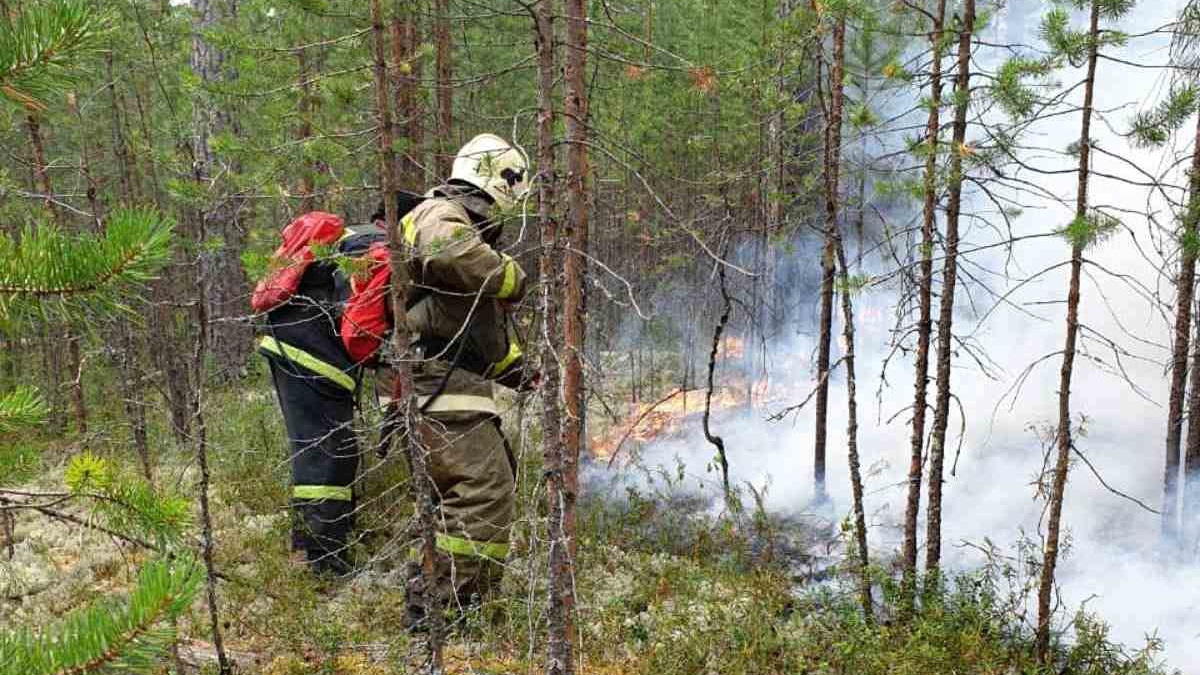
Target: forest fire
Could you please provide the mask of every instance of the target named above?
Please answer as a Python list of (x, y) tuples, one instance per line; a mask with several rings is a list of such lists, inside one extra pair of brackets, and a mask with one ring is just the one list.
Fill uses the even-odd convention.
[(746, 347), (744, 339), (736, 336), (726, 336), (719, 342), (717, 353), (718, 357), (724, 359), (738, 359), (744, 357)]
[[(695, 419), (697, 424), (705, 408), (705, 389), (677, 389), (652, 402), (634, 402), (629, 405), (627, 415), (607, 428), (604, 433), (591, 437), (589, 446), (592, 457), (613, 463), (622, 447), (631, 444), (642, 444), (681, 433), (689, 418)], [(761, 379), (750, 385), (744, 383), (720, 387), (713, 391), (710, 406), (711, 413), (716, 414), (742, 408), (755, 408), (764, 404), (771, 389), (767, 380)], [(742, 340), (728, 337), (724, 343), (730, 348), (742, 348)]]

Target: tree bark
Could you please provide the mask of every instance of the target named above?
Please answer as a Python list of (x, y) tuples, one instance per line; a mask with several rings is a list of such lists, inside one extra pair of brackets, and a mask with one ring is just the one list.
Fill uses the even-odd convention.
[(394, 117), (391, 107), (392, 94), (386, 58), (389, 51), (382, 0), (371, 0), (370, 7), (372, 26), (374, 83), (379, 130), (380, 173), (390, 254), (390, 295), (393, 313), (392, 353), (394, 375), (392, 397), (399, 403), (402, 420), (404, 451), (410, 462), (416, 502), (416, 515), (420, 544), (424, 614), (430, 622), (425, 636), (426, 652), (425, 672), (442, 673), (442, 612), (434, 591), (436, 558), (436, 490), (429, 473), (428, 452), (420, 441), (421, 420), (416, 402), (411, 370), (410, 337), (406, 318), (407, 294), (410, 283), (409, 268), (411, 253), (399, 226), (397, 208), (397, 190)]
[[(313, 137), (312, 116), (315, 110), (316, 100), (312, 92), (312, 68), (307, 49), (302, 47), (296, 51), (299, 95), (298, 104), (299, 123), (296, 132), (297, 139), (302, 145)], [(304, 155), (298, 189), (300, 199), (299, 210), (302, 214), (317, 209), (317, 201), (314, 194), (316, 169), (315, 164), (302, 147), (301, 150)]]
[(392, 23), (393, 57), (396, 65), (395, 103), (401, 132), (407, 141), (405, 151), (399, 161), (399, 186), (415, 191), (424, 179), (423, 158), (424, 145), (420, 89), (422, 68), (422, 60), (416, 56), (419, 45), (419, 33), (415, 4), (408, 0), (397, 0)]
[(820, 503), (828, 500), (826, 481), (826, 461), (828, 398), (832, 333), (832, 321), (837, 231), (841, 149), (841, 128), (844, 104), (845, 20), (844, 13), (835, 20), (833, 31), (833, 59), (829, 70), (830, 101), (825, 127), (824, 178), (825, 205), (824, 242), (821, 261), (822, 273), (818, 351), (818, 381), (815, 405), (814, 458), (814, 501)]
[[(1194, 299), (1198, 233), (1197, 220), (1200, 215), (1200, 117), (1198, 115), (1191, 170), (1189, 202), (1183, 221), (1183, 231), (1180, 238), (1180, 266), (1177, 278), (1176, 314), (1172, 355), (1171, 383), (1169, 392), (1162, 514), (1162, 534), (1166, 544), (1180, 544), (1179, 480), (1184, 401), (1187, 389), (1189, 344), (1192, 327), (1192, 312)], [(1200, 408), (1189, 406), (1189, 420), (1192, 414), (1200, 413)], [(1189, 424), (1189, 440), (1192, 428), (1200, 425)], [(1193, 391), (1197, 390), (1195, 378), (1192, 382)]]
[(451, 167), (456, 150), (452, 139), (453, 123), (452, 46), (451, 41), (450, 0), (436, 0), (434, 27), (437, 109), (436, 127), (438, 151), (436, 161), (436, 166), (439, 179), (444, 180), (450, 177)]
[(941, 97), (942, 91), (942, 51), (946, 0), (939, 0), (929, 36), (931, 45), (930, 106), (926, 129), (926, 151), (924, 181), (924, 206), (919, 269), (917, 342), (910, 460), (901, 562), (905, 597), (911, 599), (916, 587), (918, 522), (923, 471), (923, 457), (929, 374), (929, 348), (932, 330), (931, 312), (933, 267), (932, 258), (936, 228), (937, 190), (937, 154), (939, 146)]
[[(1182, 526), (1180, 533), (1179, 544), (1182, 552), (1194, 551), (1197, 540), (1200, 536), (1200, 525), (1196, 516), (1200, 511), (1200, 486), (1198, 482), (1200, 467), (1200, 423), (1195, 422), (1200, 418), (1191, 416), (1200, 413), (1200, 389), (1197, 385), (1200, 380), (1200, 322), (1194, 322), (1194, 329), (1198, 332), (1192, 338), (1192, 350), (1189, 374), (1192, 383), (1187, 402), (1188, 415), (1189, 419), (1184, 449), (1184, 485), (1182, 491), (1182, 507), (1179, 514)], [(1200, 306), (1192, 308), (1193, 316), (1200, 312)]]
[(240, 374), (244, 367), (252, 338), (250, 324), (239, 319), (244, 313), (244, 297), (248, 282), (240, 260), (245, 238), (240, 221), (244, 203), (239, 195), (226, 193), (216, 174), (236, 173), (237, 167), (231, 162), (215, 171), (218, 161), (212, 147), (212, 140), (221, 134), (237, 132), (232, 116), (213, 100), (213, 90), (222, 83), (234, 78), (235, 74), (225, 63), (225, 56), (204, 34), (216, 29), (222, 21), (236, 15), (236, 0), (190, 0), (194, 13), (191, 68), (206, 91), (196, 98), (193, 113), (192, 161), (193, 178), (209, 196), (197, 217), (200, 275), (207, 280), (198, 300), (207, 305), (208, 322), (200, 327), (207, 332), (208, 352), (215, 363), (219, 380), (227, 380)]
[[(1055, 440), (1057, 452), (1050, 498), (1045, 547), (1038, 594), (1038, 612), (1035, 645), (1038, 660), (1049, 666), (1050, 658), (1050, 642), (1051, 604), (1059, 546), (1062, 509), (1073, 444), (1071, 426), (1070, 390), (1079, 324), (1078, 312), (1080, 299), (1083, 243), (1077, 239), (1072, 244), (1071, 270), (1067, 302), (1066, 331), (1059, 385), (1058, 426)], [(1076, 218), (1087, 218), (1088, 207), (1090, 132), (1098, 56), (1100, 0), (1092, 0), (1090, 17), (1088, 61), (1079, 145), (1079, 153)]]
[(852, 492), (852, 508), (854, 521), (860, 603), (864, 613), (864, 620), (871, 624), (874, 619), (869, 555), (858, 442), (857, 401), (855, 363), (855, 324), (849, 279), (850, 273), (844, 249), (842, 238), (838, 236), (836, 246), (838, 259), (846, 284), (841, 293), (841, 306), (843, 317), (843, 338), (846, 344), (845, 367), (847, 382), (847, 454)]
[(546, 673), (570, 672), (574, 667), (571, 560), (567, 534), (564, 530), (567, 486), (564, 473), (570, 468), (562, 435), (562, 412), (560, 394), (560, 356), (557, 350), (562, 340), (559, 312), (560, 305), (559, 290), (563, 262), (556, 203), (558, 186), (556, 147), (554, 141), (556, 118), (554, 96), (557, 71), (554, 22), (558, 9), (555, 0), (540, 0), (534, 11), (534, 38), (537, 56), (538, 88), (537, 146), (538, 158), (538, 214), (541, 227), (540, 282), (542, 313), (541, 370), (544, 380), (542, 387), (542, 448), (547, 495), (549, 553), (548, 558), (548, 603)]
[(583, 255), (588, 243), (588, 178), (587, 129), (588, 102), (585, 81), (587, 39), (587, 14), (585, 0), (566, 0), (566, 39), (564, 109), (567, 144), (567, 215), (565, 223), (565, 243), (570, 249), (565, 253), (563, 303), (564, 358), (564, 418), (562, 424), (563, 444), (559, 468), (558, 494), (551, 496), (557, 502), (551, 539), (559, 550), (556, 594), (560, 607), (558, 615), (563, 621), (552, 631), (566, 638), (558, 641), (557, 653), (548, 654), (547, 673), (551, 675), (570, 675), (575, 672), (574, 653), (574, 564), (576, 552), (576, 502), (578, 491), (578, 462), (582, 447), (586, 413), (583, 362), (586, 338), (584, 284), (586, 265)]
[(962, 202), (963, 158), (968, 151), (966, 144), (967, 117), (970, 100), (970, 68), (971, 46), (976, 16), (975, 0), (966, 0), (963, 5), (958, 50), (957, 77), (954, 90), (955, 108), (950, 165), (949, 190), (944, 248), (943, 283), (939, 309), (937, 344), (937, 387), (932, 434), (930, 442), (929, 501), (927, 515), (926, 564), (927, 572), (935, 572), (940, 565), (942, 500), (945, 448), (950, 408), (951, 390), (950, 386), (953, 333), (953, 316), (957, 279), (957, 260), (959, 241), (959, 225)]

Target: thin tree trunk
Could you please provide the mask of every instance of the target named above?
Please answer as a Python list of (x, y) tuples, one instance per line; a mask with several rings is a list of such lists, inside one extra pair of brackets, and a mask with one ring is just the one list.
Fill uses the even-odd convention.
[[(223, 180), (217, 182), (216, 173), (225, 174), (236, 171), (236, 165), (223, 166), (216, 172), (217, 159), (212, 147), (213, 138), (230, 131), (237, 131), (232, 116), (212, 100), (212, 90), (236, 76), (225, 62), (225, 54), (206, 39), (205, 34), (215, 29), (222, 20), (235, 14), (235, 0), (191, 0), (194, 14), (191, 67), (205, 90), (195, 101), (193, 116), (192, 159), (194, 179), (209, 196), (197, 217), (208, 241), (203, 238), (197, 241), (200, 248), (199, 265), (205, 268), (199, 275), (208, 280), (198, 301), (207, 304), (208, 323), (199, 327), (207, 332), (208, 351), (217, 367), (216, 374), (219, 379), (226, 380), (238, 375), (244, 367), (252, 337), (249, 323), (236, 319), (243, 314), (244, 295), (248, 282), (240, 259), (244, 237), (240, 222), (243, 200), (237, 194), (225, 194), (223, 189), (215, 189), (228, 184)], [(207, 245), (219, 240), (220, 250), (211, 250)]]
[(836, 244), (838, 260), (846, 283), (841, 293), (841, 302), (843, 318), (843, 337), (847, 348), (844, 359), (847, 382), (847, 454), (852, 492), (852, 506), (854, 521), (860, 602), (864, 613), (864, 619), (869, 623), (873, 622), (874, 617), (870, 571), (870, 563), (858, 442), (857, 401), (855, 363), (855, 324), (851, 294), (853, 290), (849, 281), (850, 272), (840, 235)]
[(416, 57), (419, 45), (416, 7), (416, 3), (406, 0), (397, 0), (392, 23), (393, 57), (396, 67), (395, 105), (400, 127), (407, 142), (405, 151), (400, 159), (399, 176), (400, 186), (413, 190), (422, 183), (424, 169), (422, 165), (423, 145), (422, 107), (420, 103), (420, 88), (422, 59)]
[(112, 121), (112, 141), (113, 151), (117, 164), (120, 194), (122, 203), (128, 205), (133, 203), (135, 195), (135, 188), (136, 178), (133, 165), (130, 159), (129, 149), (125, 128), (125, 116), (114, 72), (113, 53), (111, 48), (106, 57), (106, 77), (108, 78)]
[[(193, 397), (194, 406), (192, 411), (196, 460), (200, 472), (199, 495), (202, 558), (206, 571), (206, 590), (209, 624), (220, 675), (233, 675), (233, 665), (225, 652), (221, 627), (216, 584), (217, 580), (214, 558), (215, 543), (209, 496), (210, 484), (210, 471), (208, 461), (207, 431), (203, 407), (204, 365), (208, 351), (208, 342), (205, 330), (197, 330), (192, 363), (193, 371), (192, 378), (194, 386)], [(197, 325), (204, 326), (208, 317), (205, 303), (199, 302), (197, 306)], [(204, 270), (202, 266), (196, 282), (198, 292), (205, 287)]]
[(438, 152), (436, 162), (438, 178), (444, 180), (449, 177), (455, 150), (452, 137), (453, 125), (452, 43), (449, 0), (436, 0), (434, 26), (437, 108), (436, 128)]
[[(121, 380), (123, 404), (130, 427), (134, 449), (147, 482), (153, 484), (153, 463), (148, 441), (145, 389), (146, 381), (140, 359), (142, 355), (141, 342), (135, 330), (125, 320), (110, 323), (110, 330), (114, 334), (117, 347), (117, 371)], [(125, 118), (113, 71), (113, 56), (111, 50), (106, 57), (106, 72), (109, 82), (113, 154), (117, 164), (120, 203), (127, 206), (134, 204), (137, 182), (126, 139)], [(149, 308), (141, 304), (143, 311)]]
[(830, 102), (825, 128), (825, 155), (824, 159), (825, 203), (824, 243), (821, 262), (822, 274), (818, 352), (818, 387), (816, 395), (816, 414), (814, 438), (814, 502), (825, 502), (828, 498), (826, 483), (826, 455), (829, 381), (835, 268), (841, 149), (841, 129), (844, 100), (844, 66), (846, 21), (844, 14), (836, 18), (833, 30), (833, 60), (829, 70)]
[(927, 516), (926, 562), (927, 572), (935, 572), (940, 565), (942, 502), (945, 448), (949, 417), (951, 390), (950, 385), (953, 330), (953, 316), (957, 277), (957, 260), (959, 240), (959, 225), (962, 201), (963, 163), (966, 147), (967, 114), (970, 102), (970, 68), (971, 46), (976, 15), (975, 0), (965, 0), (962, 11), (955, 93), (955, 113), (951, 154), (942, 287), (939, 310), (937, 345), (937, 386), (932, 435), (930, 443), (929, 500)]
[[(80, 434), (86, 434), (88, 414), (83, 383), (82, 362), (79, 339), (69, 325), (53, 326), (49, 328), (52, 338), (46, 347), (54, 351), (50, 355), (48, 361), (52, 370), (51, 377), (52, 388), (51, 401), (56, 426), (61, 428), (65, 423), (60, 387), (64, 376), (63, 370), (65, 366), (65, 376), (71, 384), (71, 398), (77, 430)], [(31, 113), (25, 120), (32, 150), (34, 174), (39, 188), (44, 194), (43, 204), (51, 218), (61, 229), (67, 227), (64, 214), (54, 201), (54, 191), (47, 164), (44, 137), (39, 119)], [(65, 343), (67, 359), (64, 365), (59, 351)], [(61, 330), (62, 343), (53, 337)]]
[[(1182, 507), (1179, 514), (1182, 525), (1178, 543), (1182, 552), (1193, 551), (1200, 531), (1196, 516), (1200, 509), (1200, 485), (1197, 480), (1200, 476), (1200, 430), (1200, 399), (1200, 389), (1197, 385), (1200, 380), (1200, 322), (1193, 322), (1196, 333), (1192, 340), (1192, 350), (1189, 377), (1192, 383), (1187, 402), (1188, 418), (1188, 425), (1184, 448), (1184, 485), (1182, 491)], [(1192, 308), (1193, 315), (1200, 314), (1200, 305)], [(1200, 298), (1193, 298), (1193, 302), (1200, 301)]]
[[(1168, 407), (1166, 447), (1164, 470), (1164, 492), (1162, 510), (1162, 536), (1168, 544), (1179, 544), (1180, 525), (1179, 500), (1179, 480), (1184, 399), (1187, 390), (1189, 342), (1192, 328), (1192, 309), (1195, 287), (1197, 220), (1200, 215), (1200, 116), (1198, 116), (1192, 161), (1189, 202), (1187, 211), (1184, 215), (1180, 249), (1181, 260), (1177, 281), (1176, 315), (1172, 356), (1171, 380)], [(1200, 412), (1200, 409), (1189, 407), (1189, 419), (1192, 412)], [(1189, 438), (1192, 427), (1200, 425), (1189, 424)], [(1197, 387), (1193, 378), (1193, 391)]]
[(442, 673), (442, 612), (434, 591), (436, 559), (436, 514), (435, 487), (430, 476), (428, 452), (420, 441), (422, 425), (413, 387), (410, 353), (410, 337), (406, 318), (407, 294), (410, 281), (409, 266), (412, 256), (398, 223), (394, 116), (391, 107), (392, 96), (386, 58), (389, 52), (382, 0), (370, 0), (373, 44), (373, 70), (377, 112), (380, 132), (379, 141), (380, 172), (390, 252), (391, 294), (394, 327), (392, 341), (395, 359), (392, 397), (398, 402), (403, 419), (405, 454), (410, 460), (416, 503), (416, 514), (420, 540), (424, 616), (430, 621), (426, 635), (426, 652), (425, 672)]
[(47, 213), (61, 226), (61, 216), (55, 204), (52, 184), (49, 174), (45, 151), (45, 146), (40, 121), (33, 113), (26, 116), (26, 125), (30, 140), (33, 158), (33, 168), (37, 186), (43, 193), (43, 205)]
[(562, 424), (562, 447), (557, 494), (551, 496), (557, 503), (553, 509), (551, 539), (558, 550), (557, 569), (554, 573), (555, 594), (559, 607), (555, 614), (560, 624), (551, 629), (552, 635), (558, 635), (554, 653), (548, 654), (547, 671), (548, 675), (571, 675), (575, 672), (574, 637), (574, 577), (576, 549), (576, 502), (578, 491), (578, 463), (583, 441), (586, 415), (583, 364), (585, 341), (584, 274), (587, 268), (582, 254), (587, 250), (588, 209), (587, 182), (588, 178), (587, 135), (586, 125), (588, 106), (585, 78), (587, 39), (587, 16), (585, 0), (566, 0), (566, 40), (564, 110), (567, 143), (567, 210), (565, 240), (570, 249), (565, 255), (564, 268), (563, 326), (564, 336), (564, 418)]
[[(1056, 436), (1057, 453), (1050, 499), (1044, 555), (1038, 594), (1038, 613), (1035, 643), (1037, 658), (1044, 664), (1050, 664), (1050, 640), (1051, 606), (1059, 546), (1062, 509), (1072, 450), (1070, 394), (1079, 323), (1078, 315), (1084, 241), (1077, 239), (1072, 243), (1071, 270), (1067, 303), (1066, 332), (1059, 386), (1058, 425)], [(1086, 219), (1088, 214), (1088, 198), (1091, 118), (1092, 116), (1099, 43), (1099, 21), (1101, 0), (1092, 0), (1089, 33), (1088, 61), (1079, 145), (1079, 153), (1076, 219)]]
[[(727, 510), (732, 511), (735, 506), (729, 477), (729, 465), (723, 438), (713, 433), (711, 427), (711, 401), (715, 386), (714, 376), (721, 339), (730, 318), (732, 305), (726, 282), (726, 267), (718, 263), (717, 269), (722, 300), (722, 313), (714, 330), (707, 368), (707, 385), (702, 423), (703, 432), (707, 441), (715, 447), (721, 472), (723, 494)], [(724, 248), (723, 256), (728, 256), (728, 244)]]
[[(300, 93), (298, 104), (299, 122), (296, 133), (297, 140), (302, 144), (312, 138), (313, 134), (312, 116), (315, 108), (315, 99), (312, 92), (312, 70), (306, 48), (301, 48), (296, 51), (298, 74), (298, 86)], [(315, 163), (305, 152), (298, 188), (300, 199), (299, 210), (302, 214), (316, 209), (315, 186)]]
[(557, 71), (554, 21), (558, 8), (553, 0), (540, 0), (534, 12), (534, 37), (537, 56), (538, 78), (537, 150), (538, 154), (538, 212), (541, 231), (540, 275), (543, 315), (542, 319), (541, 368), (544, 380), (542, 392), (542, 448), (547, 494), (549, 552), (548, 557), (548, 600), (546, 673), (568, 673), (573, 667), (572, 595), (571, 560), (566, 534), (563, 529), (566, 486), (564, 471), (568, 468), (562, 430), (559, 347), (562, 336), (559, 317), (562, 252), (556, 209), (558, 182), (556, 148), (554, 141), (556, 119), (554, 95)]
[(907, 598), (911, 599), (916, 587), (917, 544), (928, 389), (929, 351), (932, 328), (931, 314), (933, 265), (932, 256), (936, 228), (937, 190), (937, 155), (939, 143), (942, 84), (942, 41), (946, 0), (939, 0), (929, 37), (931, 45), (930, 104), (926, 130), (926, 152), (924, 182), (924, 208), (920, 254), (921, 258), (918, 293), (919, 315), (917, 326), (917, 338), (910, 464), (908, 474), (908, 489), (904, 525), (902, 555), (903, 588)]

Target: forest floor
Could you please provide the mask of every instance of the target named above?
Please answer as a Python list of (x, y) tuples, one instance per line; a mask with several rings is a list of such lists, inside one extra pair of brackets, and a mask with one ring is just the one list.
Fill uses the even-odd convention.
[[(577, 576), (579, 641), (583, 673), (767, 674), (772, 673), (918, 674), (945, 673), (1034, 673), (1028, 622), (1013, 609), (1012, 570), (994, 569), (932, 585), (911, 621), (896, 621), (897, 592), (888, 569), (875, 569), (877, 622), (865, 622), (839, 552), (843, 530), (838, 523), (783, 518), (751, 508), (721, 513), (704, 500), (628, 487), (622, 495), (599, 491), (586, 484), (580, 508)], [(406, 527), (409, 512), (406, 469), (395, 453), (383, 461), (367, 450), (359, 493), (358, 575), (334, 585), (316, 580), (288, 552), (287, 469), (283, 428), (269, 380), (259, 371), (236, 388), (206, 396), (217, 567), (225, 576), (218, 589), (225, 642), (243, 672), (267, 675), (379, 675), (403, 672), (414, 647), (403, 628)], [(127, 589), (152, 551), (92, 528), (26, 511), (14, 518), (9, 537), (0, 531), (0, 628), (44, 626), (88, 602)], [(513, 405), (506, 424), (521, 457), (519, 515), (503, 587), (496, 597), (452, 626), (445, 654), (449, 673), (532, 673), (541, 671), (545, 557), (536, 425), (522, 422), (537, 405)], [(39, 491), (62, 491), (68, 457), (85, 450), (113, 460), (127, 480), (139, 480), (121, 406), (93, 405), (91, 427), (107, 432), (83, 437), (23, 436), (0, 441), (0, 485)], [(1054, 672), (1156, 674), (1152, 654), (1126, 654), (1107, 642), (1101, 623), (1077, 617)], [(197, 473), (191, 448), (175, 446), (163, 415), (153, 415), (150, 427), (158, 490), (194, 497)], [(213, 671), (206, 607), (199, 601), (183, 622), (175, 670)], [(86, 504), (67, 501), (55, 509), (92, 523)], [(109, 383), (95, 382), (92, 400), (100, 402)]]

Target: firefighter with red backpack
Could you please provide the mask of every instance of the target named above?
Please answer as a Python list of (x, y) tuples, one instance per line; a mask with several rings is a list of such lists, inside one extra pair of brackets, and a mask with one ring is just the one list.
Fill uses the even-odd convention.
[(330, 213), (311, 212), (293, 221), (282, 231), (283, 243), (275, 253), (272, 272), (258, 284), (252, 297), (252, 307), (265, 318), (258, 350), (267, 357), (288, 435), (293, 482), (291, 495), (294, 515), (292, 545), (317, 573), (341, 576), (352, 571), (347, 549), (354, 518), (353, 484), (358, 470), (359, 452), (353, 422), (361, 370), (349, 356), (341, 338), (341, 310), (350, 293), (346, 279), (330, 257), (316, 255), (322, 246), (331, 250), (346, 235), (342, 219)]
[[(413, 379), (421, 415), (417, 438), (428, 458), (440, 508), (435, 588), (425, 589), (416, 564), (409, 567), (409, 620), (417, 628), (421, 623), (422, 594), (430, 591), (442, 607), (474, 603), (500, 580), (515, 509), (515, 463), (500, 428), (493, 383), (515, 387), (534, 378), (525, 377), (521, 347), (510, 325), (508, 309), (525, 295), (526, 275), (517, 262), (499, 249), (503, 217), (527, 192), (528, 163), (523, 153), (495, 135), (485, 134), (474, 138), (457, 154), (449, 181), (433, 189), (416, 205), (402, 204), (401, 233), (413, 252), (407, 318), (417, 356)], [(319, 569), (348, 570), (346, 551), (354, 510), (353, 482), (359, 456), (350, 424), (361, 368), (378, 366), (379, 351), (391, 328), (388, 255), (380, 213), (373, 236), (351, 238), (353, 251), (341, 251), (368, 259), (364, 272), (345, 278), (332, 263), (309, 263), (295, 292), (270, 312), (260, 349), (269, 358), (293, 449), (294, 498), (303, 535), (296, 540)], [(304, 292), (309, 275), (331, 267), (334, 311), (324, 311), (324, 298), (310, 299)], [(329, 234), (322, 232), (319, 244), (330, 245)], [(304, 260), (302, 252), (289, 257)]]

